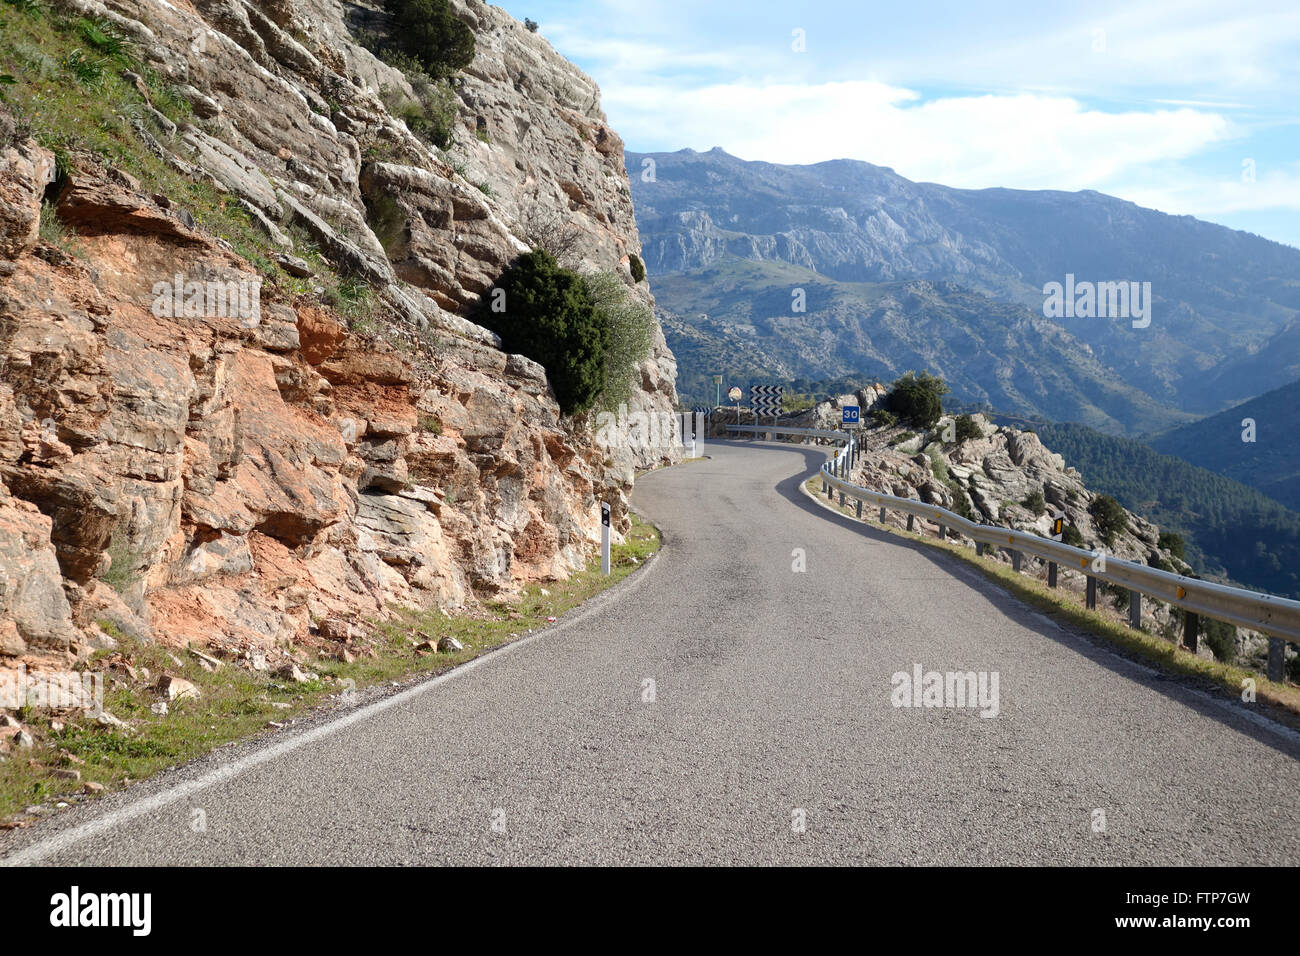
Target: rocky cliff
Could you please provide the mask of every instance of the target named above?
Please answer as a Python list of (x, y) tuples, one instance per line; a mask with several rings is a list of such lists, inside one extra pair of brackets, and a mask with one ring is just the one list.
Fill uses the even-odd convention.
[[(653, 302), (627, 265), (639, 247), (619, 137), (606, 124), (595, 83), (501, 10), (473, 1), (452, 4), (476, 34), (476, 58), (455, 83), (456, 146), (440, 151), (411, 132), (400, 111), (419, 97), (406, 77), (354, 40), (355, 21), (376, 11), (328, 0), (65, 1), (32, 13), (8, 5), (1, 53), (21, 71), (0, 118), (0, 666), (72, 660), (122, 634), (209, 647), (246, 662), (340, 639), (393, 605), (455, 608), (581, 567), (599, 539), (599, 499), (611, 500), (622, 529), (634, 468), (675, 457), (673, 448), (598, 447), (589, 422), (562, 418), (539, 364), (501, 351), (497, 336), (469, 321), (475, 303), (531, 240), (537, 223), (563, 230), (577, 264), (622, 275), (632, 295)], [(673, 358), (659, 333), (632, 400), (634, 410), (665, 414), (675, 406)], [(91, 84), (82, 71), (89, 58), (103, 74)]]

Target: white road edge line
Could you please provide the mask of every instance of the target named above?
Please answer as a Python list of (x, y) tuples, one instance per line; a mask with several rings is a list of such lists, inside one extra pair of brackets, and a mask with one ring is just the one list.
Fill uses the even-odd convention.
[(200, 777), (105, 813), (87, 822), (67, 829), (0, 858), (0, 868), (31, 865), (87, 839), (144, 815), (160, 810), (203, 790), (226, 781), (244, 772), (285, 755), (432, 690), (487, 663), (501, 658), (545, 636), (552, 636), (575, 625), (600, 608), (601, 598), (619, 591), (624, 583), (644, 579), (649, 571), (658, 566), (658, 557), (666, 549), (661, 537), (659, 550), (633, 574), (575, 608), (576, 614), (568, 620), (489, 651), (445, 673), (296, 735), (289, 739), (249, 754), (233, 763), (216, 769)]

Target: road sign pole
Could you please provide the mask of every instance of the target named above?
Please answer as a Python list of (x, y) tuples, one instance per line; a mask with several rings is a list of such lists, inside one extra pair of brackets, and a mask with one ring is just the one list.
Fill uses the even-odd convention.
[(611, 509), (608, 502), (601, 502), (601, 519), (602, 523), (601, 536), (601, 567), (603, 575), (609, 575), (611, 571), (611, 529), (610, 525)]

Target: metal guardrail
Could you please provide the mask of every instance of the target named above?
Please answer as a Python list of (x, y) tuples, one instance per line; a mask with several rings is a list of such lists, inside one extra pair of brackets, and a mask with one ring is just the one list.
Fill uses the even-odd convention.
[(1057, 567), (1081, 570), (1087, 578), (1087, 607), (1095, 608), (1097, 579), (1129, 590), (1130, 624), (1136, 628), (1140, 623), (1141, 595), (1146, 595), (1185, 610), (1184, 644), (1195, 651), (1201, 615), (1271, 635), (1268, 672), (1270, 679), (1281, 680), (1284, 657), (1283, 641), (1300, 643), (1300, 601), (1201, 580), (1083, 549), (1021, 531), (976, 523), (948, 510), (916, 500), (868, 490), (846, 480), (859, 452), (853, 437), (848, 432), (813, 429), (728, 425), (726, 430), (735, 432), (829, 438), (842, 442), (842, 446), (820, 469), (824, 492), (830, 497), (839, 490), (842, 504), (849, 498), (857, 500), (859, 518), (864, 504), (880, 507), (882, 522), (888, 509), (909, 514), (908, 529), (912, 530), (913, 517), (938, 524), (943, 537), (950, 528), (974, 540), (981, 549), (987, 546), (1011, 551), (1014, 569), (1020, 570), (1020, 555), (1028, 554), (1048, 562), (1049, 586), (1056, 587)]

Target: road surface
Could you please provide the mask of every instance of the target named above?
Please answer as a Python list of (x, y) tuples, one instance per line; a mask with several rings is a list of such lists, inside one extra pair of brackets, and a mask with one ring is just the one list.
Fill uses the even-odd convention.
[[(238, 747), (5, 837), (0, 851), (10, 863), (107, 864), (645, 864), (702, 863), (977, 864), (1293, 864), (1300, 860), (1298, 735), (1125, 660), (1018, 603), (953, 559), (827, 512), (798, 489), (826, 452), (800, 446), (714, 443), (709, 458), (639, 479), (633, 505), (663, 530), (665, 549), (638, 573), (542, 634), (390, 698)], [(972, 707), (895, 707), (892, 674), (924, 670), (997, 673), (998, 713), (988, 718)]]

